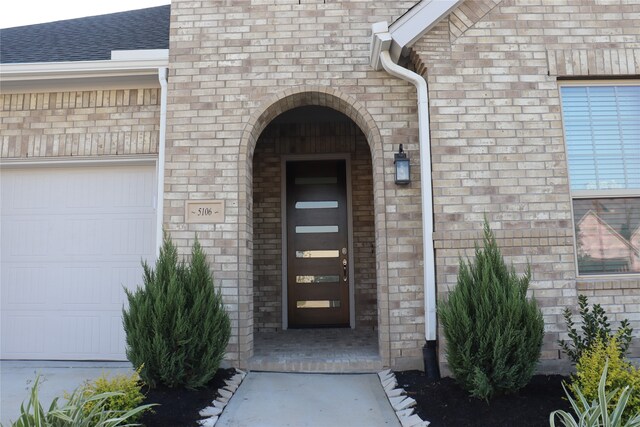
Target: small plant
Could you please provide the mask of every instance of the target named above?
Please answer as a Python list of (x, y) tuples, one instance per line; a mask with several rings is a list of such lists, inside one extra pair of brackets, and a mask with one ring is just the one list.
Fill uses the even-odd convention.
[(640, 369), (635, 368), (632, 364), (624, 359), (620, 354), (616, 336), (613, 336), (606, 345), (600, 338), (590, 348), (584, 351), (576, 366), (576, 372), (573, 376), (569, 388), (576, 397), (581, 393), (589, 401), (596, 399), (598, 395), (599, 380), (605, 367), (609, 367), (606, 382), (607, 389), (615, 389), (619, 391), (613, 395), (616, 401), (621, 390), (626, 386), (631, 387), (623, 418), (628, 419), (633, 414), (640, 412)]
[(169, 387), (183, 386), (189, 388), (196, 388), (206, 385), (213, 377), (218, 369), (230, 337), (230, 321), (223, 304), (220, 292), (215, 289), (204, 252), (197, 239), (193, 246), (190, 263), (179, 262), (176, 248), (166, 233), (154, 271), (147, 263), (143, 263), (144, 273), (144, 286), (133, 292), (126, 290), (129, 307), (123, 311), (123, 320), (126, 337), (128, 358), (139, 372), (142, 379), (151, 387), (163, 384)]
[[(83, 387), (80, 387), (68, 396), (66, 402), (59, 404), (59, 398), (54, 398), (48, 410), (44, 410), (40, 402), (38, 393), (40, 380), (38, 376), (31, 389), (29, 399), (26, 405), (23, 403), (20, 408), (20, 417), (12, 423), (12, 427), (106, 427), (133, 426), (138, 424), (131, 424), (132, 420), (155, 405), (149, 404), (135, 407), (127, 411), (103, 409), (106, 401), (111, 398), (123, 394), (118, 392), (101, 393), (88, 396), (84, 393)], [(91, 410), (85, 410), (86, 406), (91, 406)]]
[(505, 394), (516, 391), (526, 385), (532, 377), (539, 356), (544, 330), (542, 314), (534, 299), (527, 299), (526, 295), (531, 275), (529, 268), (524, 276), (519, 277), (513, 268), (506, 265), (488, 224), (485, 219), (483, 249), (476, 244), (474, 262), (468, 261), (468, 265), (461, 259), (456, 288), (450, 293), (448, 300), (439, 305), (439, 313), (447, 343), (447, 361), (457, 382), (475, 397), (488, 399), (495, 394)]
[[(594, 304), (592, 310), (589, 309), (587, 296), (583, 295), (578, 295), (579, 310), (579, 314), (582, 320), (582, 335), (578, 332), (572, 319), (572, 314), (570, 308), (565, 308), (563, 314), (567, 327), (570, 343), (560, 340), (559, 344), (562, 350), (569, 358), (573, 364), (576, 364), (584, 351), (592, 346), (596, 340), (600, 340), (606, 345), (613, 336), (608, 318), (604, 309), (598, 304)], [(617, 338), (619, 353), (624, 357), (627, 353), (631, 342), (633, 329), (629, 325), (628, 319), (625, 319), (620, 322)]]
[(565, 411), (559, 410), (551, 413), (549, 419), (551, 427), (556, 427), (556, 418), (557, 416), (564, 427), (640, 427), (640, 413), (636, 413), (625, 421), (624, 414), (629, 411), (627, 405), (633, 389), (628, 386), (607, 392), (606, 388), (607, 380), (608, 362), (605, 362), (598, 384), (596, 398), (592, 400), (588, 399), (579, 387), (572, 390), (576, 398), (569, 393), (563, 383), (563, 387), (577, 419), (571, 414)]
[[(93, 400), (85, 404), (84, 409), (85, 413), (90, 413), (97, 404), (102, 403), (100, 410), (115, 411), (128, 411), (134, 409), (144, 401), (145, 397), (141, 389), (142, 383), (137, 371), (129, 375), (118, 375), (108, 378), (105, 374), (92, 381), (85, 383), (82, 389), (82, 392), (86, 398), (96, 395), (112, 392), (117, 392), (118, 394), (111, 396), (107, 399), (100, 402)], [(143, 412), (139, 412), (133, 420), (139, 419)]]

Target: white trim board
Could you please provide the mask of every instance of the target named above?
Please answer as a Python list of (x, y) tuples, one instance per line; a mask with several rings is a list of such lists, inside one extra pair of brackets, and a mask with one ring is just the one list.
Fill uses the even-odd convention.
[(136, 156), (112, 156), (90, 157), (63, 157), (57, 158), (53, 157), (39, 158), (13, 159), (0, 159), (0, 165), (3, 169), (33, 167), (58, 167), (81, 166), (92, 166), (125, 164), (132, 165), (146, 165), (155, 164), (158, 159), (157, 155), (138, 155)]

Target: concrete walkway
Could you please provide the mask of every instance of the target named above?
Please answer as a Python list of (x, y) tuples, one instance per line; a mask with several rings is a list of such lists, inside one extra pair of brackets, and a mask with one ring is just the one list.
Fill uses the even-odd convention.
[(215, 427), (333, 427), (337, 426), (364, 427), (401, 426), (385, 394), (376, 374), (305, 374), (250, 372), (225, 409)]
[(134, 372), (129, 362), (61, 362), (39, 361), (1, 361), (0, 366), (0, 423), (5, 427), (11, 426), (10, 421), (14, 421), (19, 417), (21, 403), (28, 401), (31, 387), (37, 375), (41, 376), (39, 391), (39, 398), (43, 407), (47, 410), (54, 397), (63, 397), (65, 392), (71, 392), (85, 381), (97, 378), (104, 373), (111, 375), (128, 374)]
[[(334, 427), (338, 426), (365, 427), (400, 426), (395, 414), (390, 405), (376, 374), (307, 374), (250, 372), (225, 409), (215, 427)], [(70, 392), (87, 380), (94, 379), (105, 373), (112, 375), (132, 373), (132, 368), (128, 362), (77, 362), (1, 361), (0, 366), (0, 423), (6, 427), (19, 416), (19, 409), (22, 402), (28, 400), (31, 385), (38, 374), (42, 376), (39, 397), (45, 410), (55, 396), (62, 397), (65, 392)]]

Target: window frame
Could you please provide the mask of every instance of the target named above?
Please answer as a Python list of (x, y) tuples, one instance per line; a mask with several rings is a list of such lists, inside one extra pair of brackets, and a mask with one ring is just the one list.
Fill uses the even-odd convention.
[(576, 280), (587, 281), (609, 281), (621, 279), (640, 279), (640, 272), (634, 273), (604, 274), (592, 274), (588, 275), (580, 274), (578, 263), (578, 246), (574, 210), (574, 199), (599, 199), (622, 198), (640, 198), (640, 190), (626, 189), (590, 190), (572, 190), (571, 183), (571, 176), (569, 168), (569, 159), (568, 150), (562, 94), (562, 87), (628, 86), (640, 86), (640, 79), (580, 79), (564, 80), (558, 79), (557, 81), (559, 102), (565, 152), (565, 162), (567, 173), (567, 180), (569, 192), (574, 252), (574, 261), (576, 276)]

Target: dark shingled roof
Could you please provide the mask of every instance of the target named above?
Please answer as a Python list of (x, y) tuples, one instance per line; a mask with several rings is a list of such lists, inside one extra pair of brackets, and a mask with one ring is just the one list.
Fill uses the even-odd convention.
[(169, 39), (170, 5), (69, 20), (10, 28), (0, 30), (0, 63), (63, 62), (74, 61), (111, 60), (111, 50), (168, 49)]

